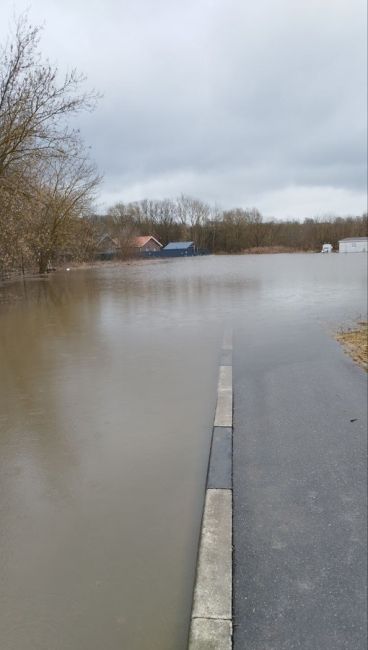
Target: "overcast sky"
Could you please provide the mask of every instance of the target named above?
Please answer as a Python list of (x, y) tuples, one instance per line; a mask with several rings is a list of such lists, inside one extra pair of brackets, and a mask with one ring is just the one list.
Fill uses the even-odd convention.
[(366, 210), (366, 0), (32, 0), (28, 2), (0, 0), (0, 37), (3, 42), (14, 14), (28, 7), (31, 23), (44, 23), (41, 50), (62, 69), (76, 67), (88, 77), (88, 87), (94, 87), (103, 94), (95, 113), (80, 118), (81, 131), (104, 178), (100, 198), (101, 209), (117, 201), (173, 197), (183, 192), (223, 207), (258, 207), (265, 216), (304, 218), (328, 213), (359, 214)]

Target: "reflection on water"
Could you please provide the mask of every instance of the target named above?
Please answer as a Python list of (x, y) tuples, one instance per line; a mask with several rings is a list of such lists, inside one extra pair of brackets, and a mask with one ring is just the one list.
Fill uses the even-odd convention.
[(213, 415), (220, 343), (224, 323), (232, 322), (253, 333), (292, 324), (305, 327), (311, 322), (333, 327), (361, 316), (365, 311), (366, 255), (284, 255), (272, 256), (225, 257), (147, 262), (59, 274), (49, 278), (4, 286), (0, 290), (0, 634), (2, 650), (96, 649), (159, 650), (185, 648), (190, 610), (209, 441)]

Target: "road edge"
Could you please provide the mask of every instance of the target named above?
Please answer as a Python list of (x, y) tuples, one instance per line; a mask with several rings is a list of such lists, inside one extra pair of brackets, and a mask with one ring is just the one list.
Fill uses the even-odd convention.
[(226, 328), (223, 339), (217, 391), (217, 400), (212, 433), (210, 455), (206, 487), (205, 501), (202, 521), (189, 635), (189, 650), (232, 650), (232, 585), (233, 581), (232, 568), (233, 555), (232, 538), (233, 503), (232, 476), (233, 400), (232, 357), (232, 330)]

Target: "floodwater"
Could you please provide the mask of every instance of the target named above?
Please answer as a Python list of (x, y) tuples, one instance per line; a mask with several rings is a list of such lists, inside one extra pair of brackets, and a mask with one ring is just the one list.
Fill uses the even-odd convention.
[(215, 403), (218, 366), (223, 328), (230, 323), (260, 337), (271, 328), (296, 327), (320, 326), (331, 332), (366, 315), (366, 255), (299, 255), (213, 257), (145, 262), (60, 273), (46, 279), (9, 284), (0, 288), (0, 646), (2, 650), (178, 650), (186, 648), (210, 439)]

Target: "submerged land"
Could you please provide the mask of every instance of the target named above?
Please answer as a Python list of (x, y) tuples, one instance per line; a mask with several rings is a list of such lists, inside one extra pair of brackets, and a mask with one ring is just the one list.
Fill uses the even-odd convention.
[(214, 410), (220, 348), (225, 324), (233, 328), (234, 362), (234, 579), (235, 649), (275, 647), (363, 649), (361, 624), (363, 604), (365, 463), (366, 375), (349, 360), (326, 328), (327, 322), (336, 332), (342, 322), (352, 322), (366, 311), (366, 258), (362, 255), (296, 255), (208, 256), (195, 260), (112, 262), (73, 272), (63, 272), (0, 285), (0, 451), (2, 556), (8, 560), (0, 565), (0, 633), (2, 649), (50, 650), (58, 638), (63, 648), (151, 650), (155, 648), (186, 650)]

